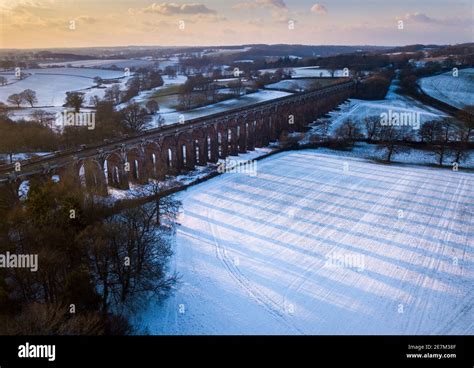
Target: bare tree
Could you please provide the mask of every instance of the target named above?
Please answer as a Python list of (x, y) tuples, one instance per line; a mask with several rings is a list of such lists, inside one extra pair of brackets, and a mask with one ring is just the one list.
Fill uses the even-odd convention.
[(115, 84), (105, 90), (104, 97), (105, 100), (111, 101), (115, 104), (119, 103), (120, 101), (121, 92), (120, 87), (118, 84)]
[(151, 120), (151, 118), (146, 109), (142, 107), (137, 103), (132, 103), (122, 110), (121, 111), (122, 122), (126, 129), (135, 132), (140, 132), (144, 130), (146, 126)]
[(172, 253), (171, 246), (168, 238), (160, 235), (159, 228), (155, 220), (155, 211), (151, 210), (149, 205), (137, 208), (129, 209), (108, 219), (103, 223), (94, 225), (85, 230), (80, 240), (88, 250), (90, 273), (93, 277), (94, 281), (99, 287), (102, 303), (102, 311), (105, 315), (113, 308), (114, 310), (125, 307), (132, 310), (151, 297), (165, 295), (177, 279), (175, 274), (166, 274), (166, 264)]
[(455, 131), (453, 137), (455, 141), (452, 147), (452, 152), (454, 155), (454, 162), (459, 163), (464, 160), (468, 158), (470, 154), (469, 143), (471, 136), (471, 131), (465, 124), (461, 123), (461, 124)]
[(66, 95), (65, 106), (72, 107), (73, 107), (76, 113), (80, 111), (80, 109), (83, 105), (84, 101), (85, 98), (83, 93), (77, 92), (66, 92)]
[(35, 102), (36, 104), (38, 101), (36, 94), (36, 92), (30, 89), (23, 90), (20, 94), (23, 98), (25, 101), (29, 103), (32, 108)]
[(231, 91), (234, 96), (238, 97), (241, 95), (244, 88), (243, 85), (241, 78), (239, 78), (229, 83), (229, 87)]
[(99, 76), (95, 76), (93, 80), (96, 85), (99, 86), (103, 83), (103, 79)]
[(184, 110), (190, 109), (193, 104), (193, 93), (190, 91), (184, 91), (179, 94), (179, 101), (181, 108), (186, 109)]
[(52, 124), (54, 120), (54, 114), (50, 112), (40, 109), (34, 109), (36, 110), (32, 112), (31, 116), (33, 120), (42, 125), (46, 127), (52, 128)]
[(374, 140), (377, 136), (379, 132), (380, 128), (380, 118), (376, 116), (370, 116), (365, 118), (364, 119), (364, 123), (368, 140), (370, 141)]
[(401, 141), (405, 134), (403, 127), (389, 126), (381, 126), (379, 137), (379, 142), (377, 146), (377, 150), (385, 150), (386, 152), (385, 160), (388, 162), (391, 162), (393, 155), (396, 154), (409, 151), (409, 148), (404, 145)]
[(334, 134), (337, 140), (347, 141), (348, 142), (352, 142), (356, 140), (357, 139), (361, 138), (362, 135), (358, 126), (355, 122), (350, 119), (346, 120), (345, 122), (337, 128)]
[(15, 105), (19, 108), (21, 104), (24, 100), (24, 97), (20, 94), (12, 94), (7, 98), (7, 102), (8, 102), (11, 104)]
[(455, 138), (456, 142), (454, 145), (453, 152), (455, 156), (455, 162), (459, 163), (463, 160), (468, 159), (470, 152), (469, 145), (474, 136), (474, 106), (467, 106), (459, 112), (457, 116), (460, 122), (455, 133)]
[(100, 102), (100, 98), (96, 95), (92, 96), (91, 96), (89, 100), (89, 104), (95, 108), (97, 108), (97, 107)]
[(159, 105), (157, 101), (153, 99), (147, 101), (146, 105), (145, 105), (147, 109), (150, 114), (154, 114), (158, 112), (159, 110)]
[(452, 120), (448, 118), (446, 118), (440, 121), (436, 121), (434, 124), (434, 136), (433, 141), (431, 145), (431, 151), (437, 158), (439, 166), (442, 166), (445, 158), (448, 153), (449, 153), (450, 149), (449, 145), (454, 137), (455, 133), (455, 127)]
[(432, 121), (428, 121), (424, 122), (418, 132), (418, 136), (419, 136), (422, 142), (431, 143), (434, 141), (435, 137), (436, 125), (436, 121), (434, 120), (430, 120)]

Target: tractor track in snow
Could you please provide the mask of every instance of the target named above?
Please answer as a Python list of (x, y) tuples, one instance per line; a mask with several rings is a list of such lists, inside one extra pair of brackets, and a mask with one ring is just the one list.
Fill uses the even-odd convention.
[[(284, 323), (288, 327), (292, 329), (297, 333), (303, 335), (306, 333), (300, 329), (290, 321), (285, 312), (279, 305), (279, 304), (262, 292), (246, 277), (242, 273), (234, 263), (234, 261), (229, 257), (227, 248), (220, 243), (217, 236), (218, 235), (218, 231), (212, 223), (208, 221), (208, 225), (211, 231), (216, 252), (216, 257), (220, 260), (227, 271), (232, 277), (251, 297), (254, 300), (266, 310), (271, 315), (276, 319)], [(210, 214), (209, 209), (206, 209), (205, 216), (213, 221), (215, 219)], [(218, 199), (213, 199), (212, 203), (214, 204)]]

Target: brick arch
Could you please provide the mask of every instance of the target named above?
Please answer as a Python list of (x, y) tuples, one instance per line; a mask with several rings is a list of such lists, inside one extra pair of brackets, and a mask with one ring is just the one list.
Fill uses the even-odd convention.
[(256, 132), (256, 118), (255, 113), (252, 112), (245, 115), (245, 126), (247, 138), (247, 149), (252, 152), (255, 148)]
[(195, 153), (193, 141), (191, 133), (184, 132), (178, 135), (177, 142), (177, 153), (178, 169), (186, 169), (190, 170), (194, 169), (195, 163)]
[(148, 176), (146, 172), (145, 163), (144, 152), (141, 146), (133, 147), (134, 148), (127, 149), (126, 153), (127, 163), (126, 169), (128, 169), (128, 174), (129, 178), (132, 182), (139, 183), (144, 183), (148, 182)]
[(167, 171), (167, 167), (163, 161), (162, 152), (160, 145), (156, 142), (148, 142), (143, 145), (143, 155), (144, 169), (148, 177), (160, 180), (163, 179)]
[(228, 153), (233, 156), (237, 156), (239, 152), (239, 141), (240, 129), (238, 123), (238, 118), (235, 116), (230, 119), (229, 119), (227, 123), (228, 137)]
[(192, 132), (192, 139), (193, 147), (194, 151), (195, 163), (202, 166), (206, 165), (208, 161), (207, 155), (208, 151), (207, 142), (207, 137), (204, 129), (199, 129)]
[(126, 162), (120, 152), (113, 151), (107, 155), (104, 161), (105, 165), (107, 169), (107, 182), (109, 186), (114, 187), (120, 189), (129, 189), (129, 185), (128, 174), (125, 170), (125, 162)]
[(161, 156), (164, 164), (166, 168), (166, 173), (172, 174), (177, 173), (179, 169), (177, 159), (177, 140), (173, 137), (169, 136), (165, 137), (161, 145)]
[(226, 158), (229, 154), (228, 130), (228, 126), (226, 122), (222, 122), (218, 123), (216, 131), (217, 135), (217, 141), (218, 157), (221, 158)]
[(279, 120), (278, 114), (275, 110), (271, 109), (273, 110), (269, 112), (269, 138), (270, 142), (276, 141), (278, 138), (278, 118)]
[(263, 145), (263, 138), (264, 130), (263, 126), (264, 120), (264, 116), (262, 111), (257, 111), (253, 114), (254, 118), (254, 125), (255, 143), (255, 147), (262, 147)]
[(280, 124), (280, 132), (285, 131), (290, 131), (294, 128), (289, 124), (289, 116), (292, 115), (294, 116), (294, 113), (288, 103), (285, 104), (283, 104), (280, 108), (279, 116), (281, 117)]
[(247, 151), (247, 135), (246, 120), (244, 115), (239, 115), (239, 116), (236, 120), (237, 129), (238, 141), (238, 149), (239, 153), (246, 153)]
[(218, 142), (217, 131), (216, 129), (212, 124), (205, 129), (205, 138), (207, 149), (206, 155), (207, 161), (211, 162), (215, 162), (214, 163), (218, 161)]
[(84, 170), (84, 179), (83, 183), (90, 192), (101, 195), (107, 195), (107, 182), (104, 171), (104, 167), (99, 161), (94, 158), (87, 158), (89, 159), (82, 160), (79, 166), (79, 171)]
[(267, 146), (270, 142), (270, 131), (271, 117), (271, 113), (270, 109), (267, 109), (262, 112), (262, 116), (260, 130), (262, 146)]

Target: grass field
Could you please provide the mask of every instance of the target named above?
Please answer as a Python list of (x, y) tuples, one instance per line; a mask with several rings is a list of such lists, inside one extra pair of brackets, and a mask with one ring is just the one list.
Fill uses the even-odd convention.
[(361, 159), (321, 154), (313, 150), (277, 154), (258, 162), (257, 177), (229, 173), (196, 186), (177, 196), (184, 202), (172, 267), (182, 276), (177, 291), (161, 305), (155, 305), (143, 314), (141, 324), (154, 334), (456, 334), (474, 334), (474, 274), (474, 174), (422, 167), (373, 164)]

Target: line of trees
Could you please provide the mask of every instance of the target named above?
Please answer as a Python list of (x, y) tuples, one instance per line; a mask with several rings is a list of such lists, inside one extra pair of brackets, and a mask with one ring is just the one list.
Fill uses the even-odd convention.
[(157, 70), (139, 69), (136, 76), (127, 81), (125, 90), (121, 91), (119, 85), (116, 84), (106, 89), (104, 96), (105, 99), (111, 101), (116, 104), (130, 101), (134, 97), (138, 95), (142, 91), (151, 89), (162, 86), (164, 82), (160, 73)]
[[(118, 112), (111, 101), (98, 100), (95, 107), (95, 126), (93, 131), (84, 126), (64, 126), (62, 131), (54, 130), (55, 114), (42, 109), (35, 109), (28, 120), (13, 121), (10, 117), (11, 112), (6, 105), (0, 103), (0, 153), (9, 154), (11, 163), (13, 154), (17, 153), (38, 152), (50, 152), (65, 149), (74, 149), (83, 144), (99, 144), (108, 139), (115, 139), (127, 134), (133, 134), (143, 131), (152, 120), (152, 110), (160, 107), (151, 105), (146, 108), (136, 103), (130, 104)], [(80, 107), (71, 102), (68, 106), (74, 107), (76, 111)], [(76, 96), (73, 92), (69, 97)], [(75, 100), (71, 97), (70, 102)]]
[(33, 105), (38, 102), (37, 96), (36, 92), (30, 89), (25, 89), (25, 90), (19, 93), (11, 94), (13, 95), (8, 96), (7, 101), (9, 103), (16, 106), (18, 108), (20, 107), (22, 103), (28, 103), (31, 107), (35, 106)]
[(411, 146), (415, 143), (420, 143), (421, 147), (431, 152), (440, 166), (445, 164), (447, 157), (452, 158), (453, 162), (460, 164), (464, 160), (468, 158), (474, 138), (474, 106), (469, 106), (459, 112), (457, 118), (446, 118), (438, 120), (425, 121), (416, 132), (411, 126), (381, 125), (379, 116), (370, 116), (365, 118), (362, 127), (351, 119), (347, 120), (336, 129), (334, 133), (336, 147), (351, 148), (355, 141), (364, 139), (371, 143), (377, 144), (377, 150), (384, 152), (384, 158), (388, 163), (393, 159), (394, 155), (409, 151)]

